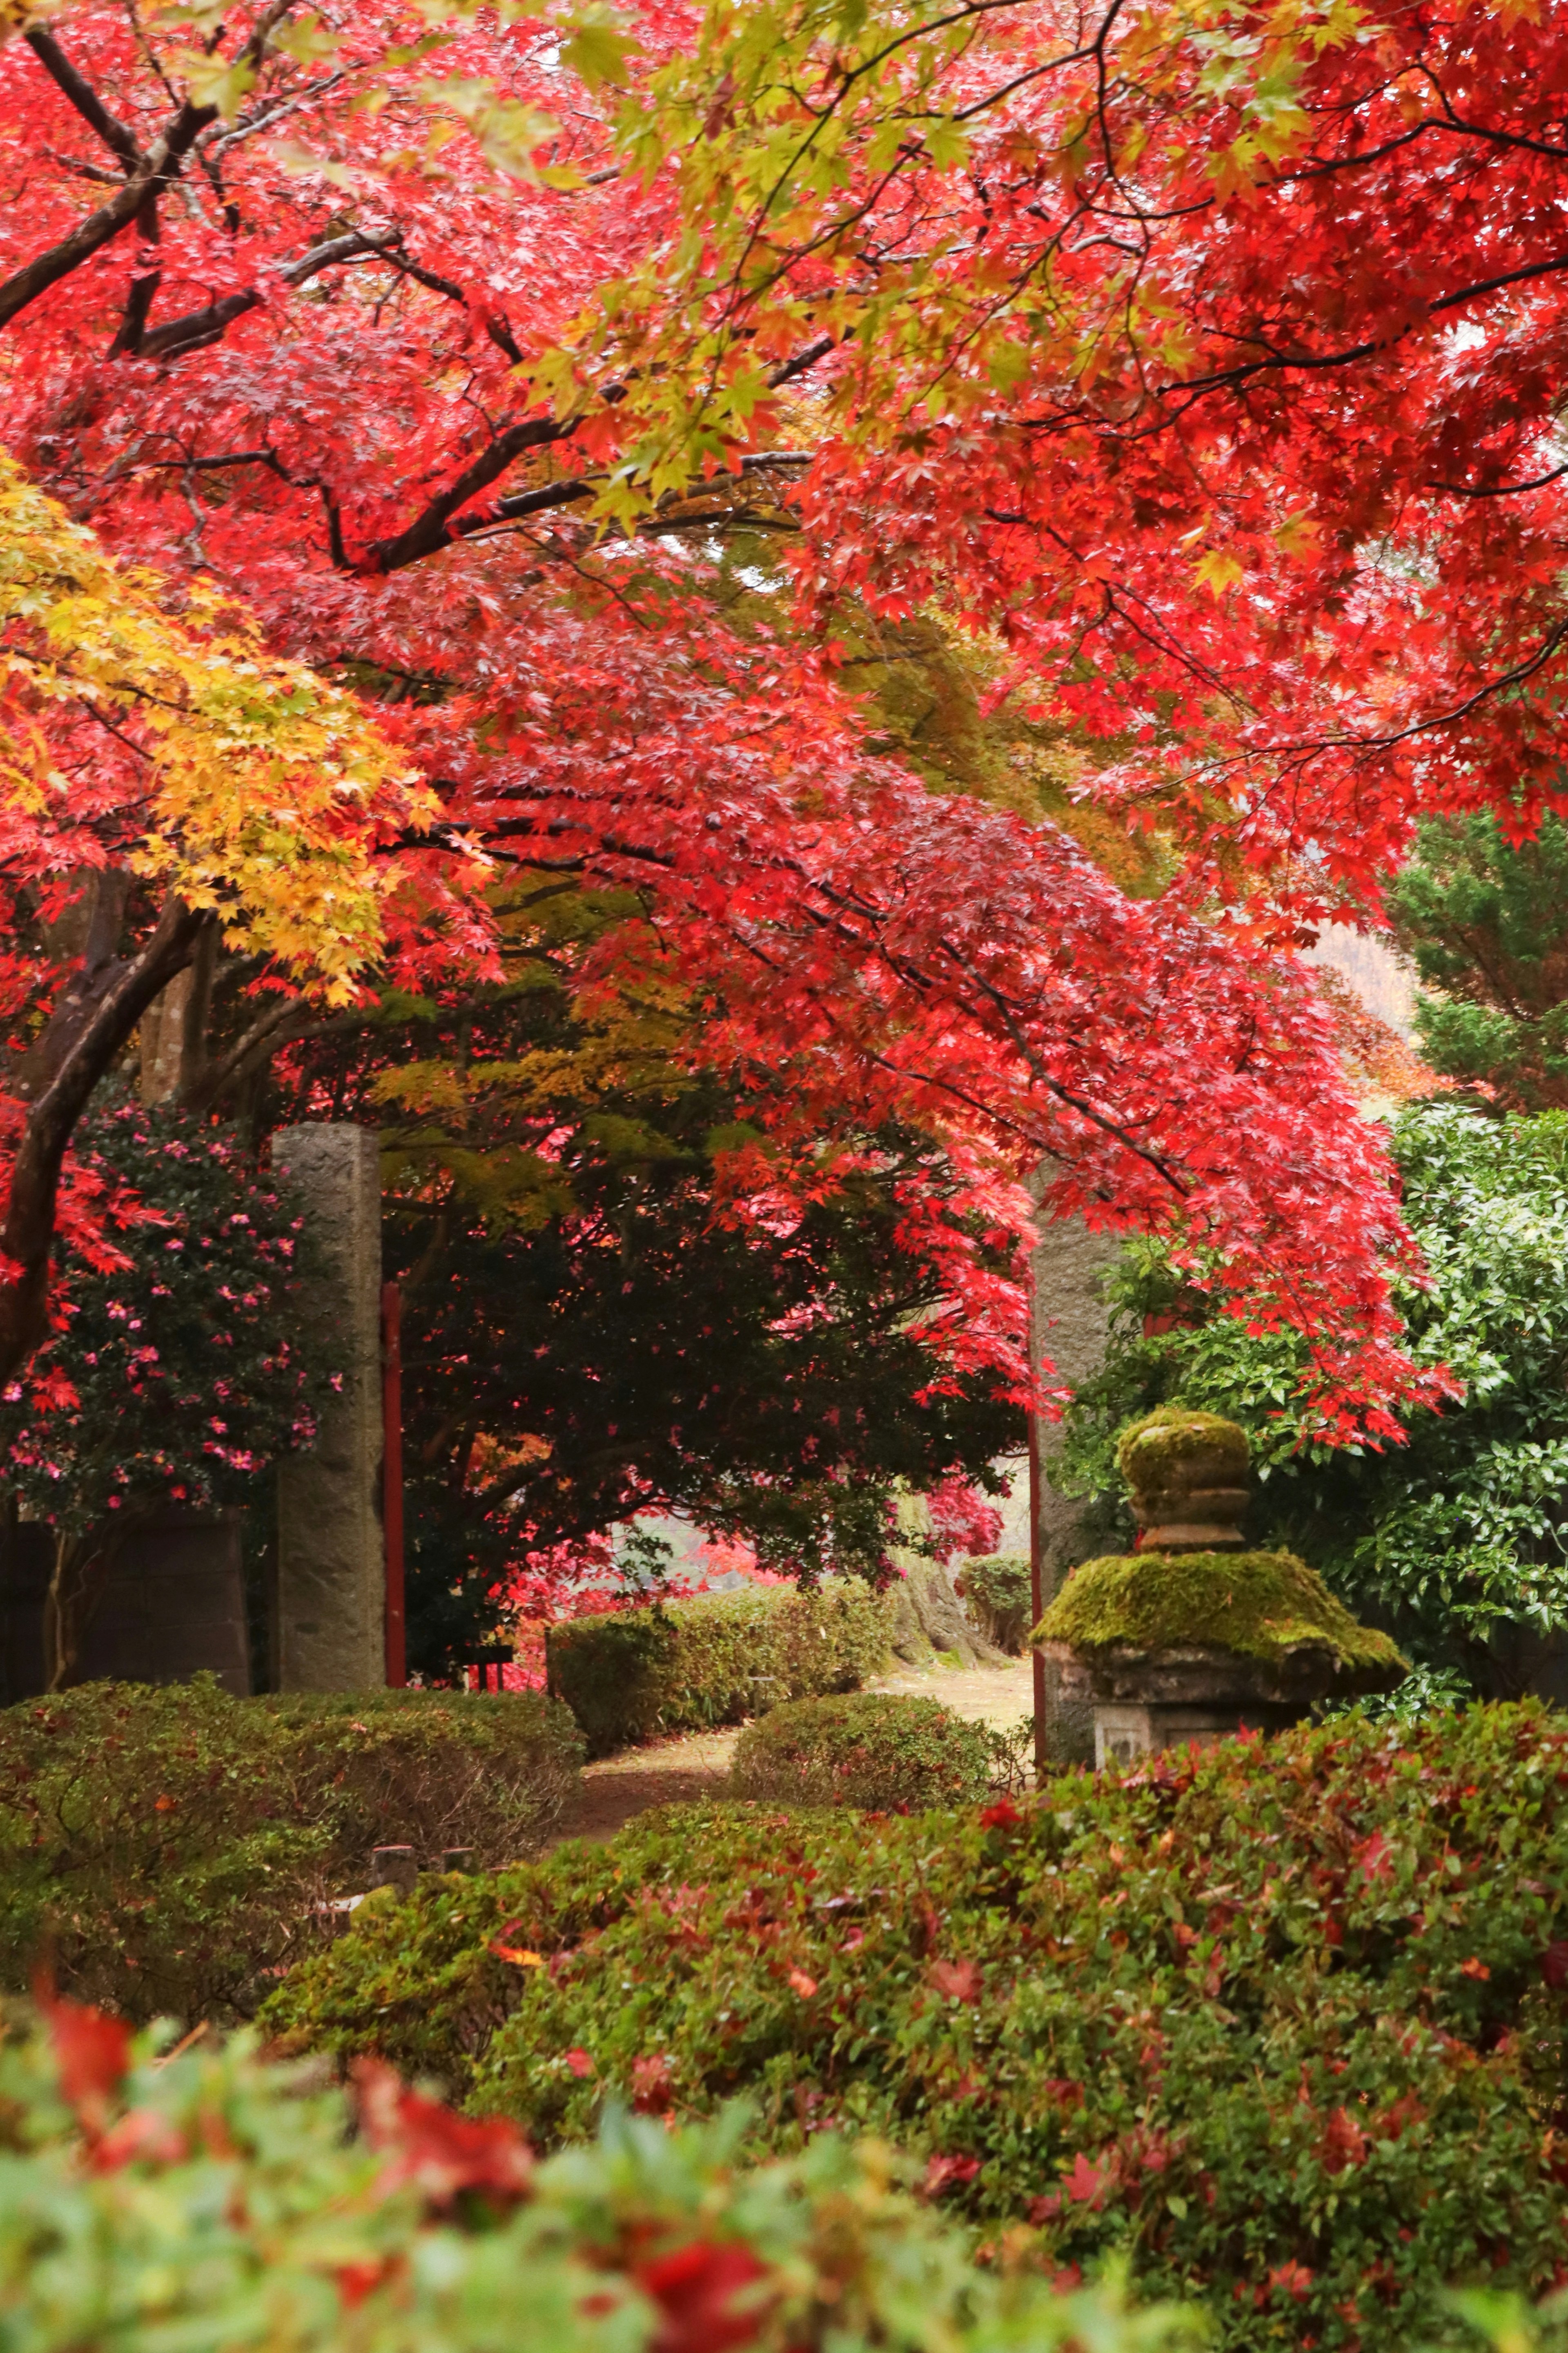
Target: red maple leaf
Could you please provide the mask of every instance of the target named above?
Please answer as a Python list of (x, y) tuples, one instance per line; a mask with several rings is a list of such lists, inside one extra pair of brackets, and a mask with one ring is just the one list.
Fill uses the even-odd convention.
[(637, 2112), (658, 2114), (666, 2113), (673, 2104), (675, 2090), (673, 2071), (668, 2055), (658, 2054), (639, 2057), (634, 2061), (632, 2070), (633, 2105)]
[(45, 2015), (65, 2097), (86, 2120), (100, 2127), (109, 2102), (123, 2080), (130, 2066), (131, 2031), (123, 2021), (98, 2009), (40, 1994), (38, 2000)]
[(982, 1826), (988, 1829), (1009, 1828), (1021, 1825), (1026, 1818), (1009, 1798), (1004, 1798), (981, 1810), (979, 1820)]
[(973, 2157), (934, 2154), (928, 2160), (921, 2186), (927, 2197), (937, 2197), (952, 2186), (966, 2184), (977, 2177), (981, 2169), (981, 2160)]
[(528, 2145), (506, 2119), (472, 2120), (404, 2087), (395, 2070), (377, 2061), (361, 2060), (353, 2070), (358, 2094), (362, 2129), (369, 2145), (387, 2158), (384, 2177), (389, 2187), (412, 2181), (433, 2206), (447, 2206), (461, 2192), (474, 2191), (493, 2201), (510, 2202), (527, 2195), (531, 2186), (532, 2157)]
[(767, 2270), (750, 2248), (738, 2242), (702, 2240), (632, 2268), (631, 2278), (659, 2306), (660, 2321), (653, 2341), (654, 2353), (729, 2353), (729, 2348), (752, 2343), (762, 2331), (777, 2291), (761, 2292)]
[(1111, 2166), (1099, 2167), (1090, 2162), (1080, 2150), (1075, 2156), (1073, 2166), (1062, 2182), (1063, 2194), (1073, 2202), (1084, 2205), (1095, 2211), (1104, 2205), (1114, 2185), (1115, 2174)]
[(937, 1960), (931, 1963), (928, 1971), (929, 1980), (938, 1992), (944, 1996), (967, 2003), (975, 2000), (981, 1987), (981, 1973), (976, 1964), (968, 1957), (955, 1961)]
[(1342, 2105), (1333, 2110), (1327, 2120), (1321, 2147), (1323, 2164), (1327, 2172), (1336, 2173), (1364, 2162), (1369, 2144), (1366, 2134)]

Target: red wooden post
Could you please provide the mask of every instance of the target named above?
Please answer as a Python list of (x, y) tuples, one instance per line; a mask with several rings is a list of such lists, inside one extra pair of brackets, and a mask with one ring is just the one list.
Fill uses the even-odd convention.
[(384, 1457), (383, 1511), (385, 1568), (385, 1677), (388, 1687), (400, 1688), (406, 1685), (400, 1327), (400, 1289), (396, 1282), (386, 1282), (382, 1289)]
[[(1029, 1493), (1031, 1627), (1037, 1625), (1044, 1612), (1041, 1515), (1043, 1470), (1038, 1414), (1031, 1412), (1028, 1417), (1028, 1489)], [(1031, 1644), (1033, 1698), (1035, 1767), (1037, 1786), (1044, 1787), (1048, 1761), (1047, 1699), (1046, 1662), (1038, 1646)]]

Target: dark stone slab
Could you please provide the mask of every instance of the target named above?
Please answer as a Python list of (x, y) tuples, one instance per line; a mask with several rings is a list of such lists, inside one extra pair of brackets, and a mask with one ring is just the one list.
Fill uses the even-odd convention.
[[(238, 1515), (214, 1517), (173, 1514), (139, 1525), (123, 1542), (82, 1646), (73, 1683), (104, 1680), (167, 1684), (209, 1671), (237, 1698), (250, 1695), (251, 1675)], [(52, 1533), (45, 1526), (23, 1522), (15, 1530), (8, 1552), (0, 1627), (3, 1631), (6, 1704), (39, 1694), (45, 1687), (42, 1620), (52, 1557)]]

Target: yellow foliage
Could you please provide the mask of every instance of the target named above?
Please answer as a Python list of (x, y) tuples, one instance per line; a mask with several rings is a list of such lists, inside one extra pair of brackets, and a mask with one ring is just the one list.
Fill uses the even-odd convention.
[[(90, 814), (115, 839), (110, 860), (219, 915), (230, 947), (278, 959), (299, 982), (332, 1002), (344, 1002), (379, 946), (394, 863), (373, 854), (388, 830), (427, 821), (436, 803), (352, 695), (264, 649), (255, 624), (207, 581), (191, 586), (179, 618), (165, 610), (166, 588), (150, 572), (120, 565), (0, 452), (0, 799), (16, 819), (64, 836)], [(97, 728), (104, 761), (66, 774), (62, 739)]]

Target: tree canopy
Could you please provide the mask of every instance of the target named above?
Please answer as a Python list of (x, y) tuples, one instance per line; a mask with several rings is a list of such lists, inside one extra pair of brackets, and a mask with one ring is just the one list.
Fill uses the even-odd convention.
[[(1293, 937), (1352, 888), (1373, 897), (1423, 801), (1497, 806), (1519, 822), (1556, 788), (1549, 716), (1562, 636), (1553, 338), (1561, 330), (1554, 16), (1294, 0), (1279, 10), (897, 5), (444, 12), (360, 8), (341, 29), (296, 8), (132, 13), (82, 0), (0, 50), (0, 138), (21, 200), (0, 221), (0, 441), (178, 616), (241, 605), (275, 658), (358, 696), (390, 764), (359, 842), (379, 881), (374, 986), (461, 999), (504, 976), (497, 884), (625, 892), (634, 913), (583, 943), (571, 985), (589, 1011), (656, 977), (698, 1012), (678, 1052), (728, 1090), (757, 1133), (716, 1169), (729, 1214), (796, 1214), (819, 1140), (923, 1127), (966, 1179), (968, 1221), (951, 1242), (941, 1193), (906, 1199), (903, 1233), (952, 1299), (950, 1364), (1022, 1393), (1023, 1295), (988, 1255), (1028, 1214), (1017, 1178), (1047, 1161), (1049, 1207), (1161, 1232), (1224, 1268), (1238, 1314), (1312, 1335), (1302, 1377), (1321, 1429), (1390, 1432), (1424, 1384), (1400, 1350), (1388, 1273), (1405, 1255), (1382, 1141), (1359, 1121)], [(855, 631), (916, 620), (934, 605), (996, 646), (990, 695), (1063, 733), (1102, 828), (1159, 830), (1174, 855), (1165, 888), (1134, 898), (1062, 828), (980, 792), (937, 795), (864, 708)], [(229, 898), (213, 998), (227, 1008), (207, 1101), (299, 1038), (299, 974)], [(53, 1037), (83, 959), (50, 951), (38, 878), (111, 856), (37, 851), (35, 824), (8, 864), (26, 968), (17, 1028)], [(172, 891), (127, 898), (102, 972), (191, 962), (203, 910)], [(719, 591), (735, 535), (773, 540), (795, 582), (740, 612)]]

